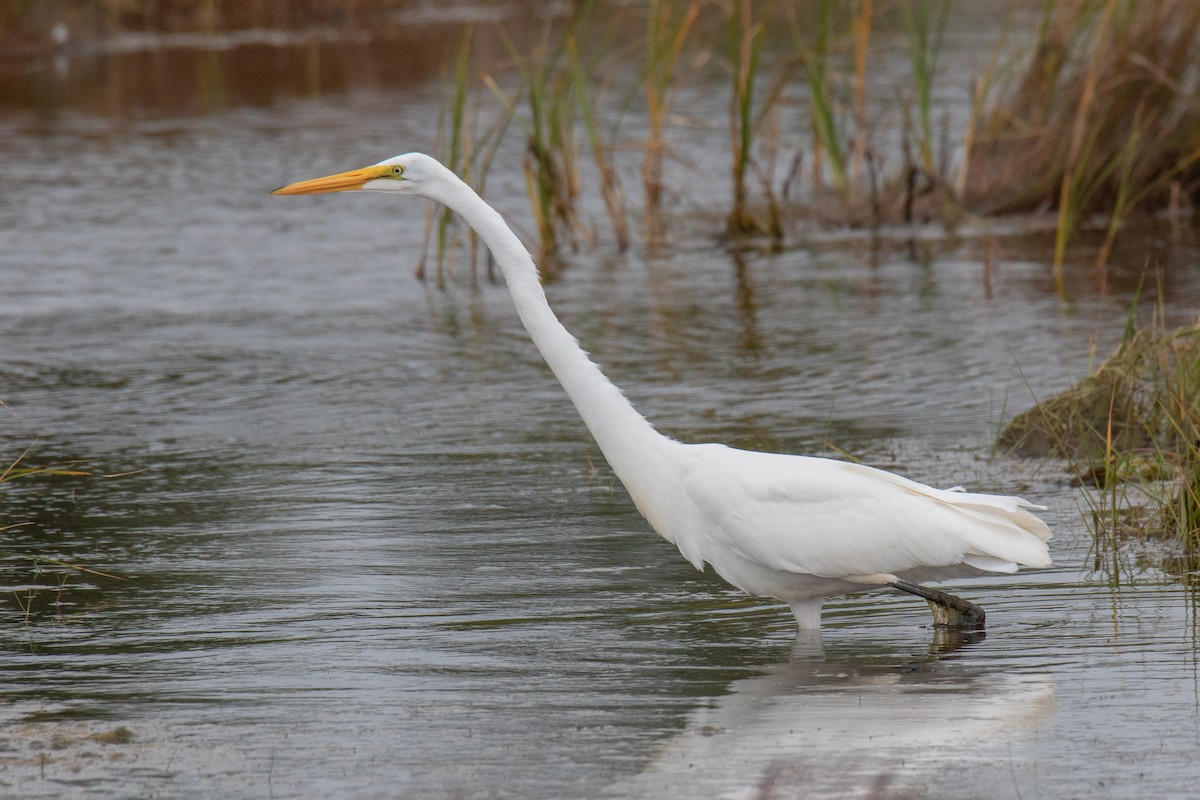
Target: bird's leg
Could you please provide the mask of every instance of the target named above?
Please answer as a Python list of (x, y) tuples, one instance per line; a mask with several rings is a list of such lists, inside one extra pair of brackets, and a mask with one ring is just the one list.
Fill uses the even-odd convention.
[(887, 584), (897, 589), (922, 597), (927, 601), (933, 614), (935, 626), (961, 630), (983, 630), (985, 623), (985, 612), (981, 607), (964, 599), (946, 592), (903, 580), (897, 580)]

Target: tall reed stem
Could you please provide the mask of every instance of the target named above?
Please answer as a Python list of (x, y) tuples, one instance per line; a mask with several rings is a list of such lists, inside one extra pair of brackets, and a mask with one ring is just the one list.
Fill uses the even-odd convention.
[(681, 13), (677, 13), (675, 3), (670, 0), (651, 0), (647, 21), (647, 62), (643, 76), (643, 81), (647, 112), (648, 133), (644, 148), (642, 179), (644, 196), (645, 234), (648, 245), (655, 243), (660, 235), (660, 214), (664, 187), (663, 180), (663, 161), (667, 149), (663, 131), (670, 109), (678, 62), (686, 39), (701, 10), (702, 0), (690, 0)]

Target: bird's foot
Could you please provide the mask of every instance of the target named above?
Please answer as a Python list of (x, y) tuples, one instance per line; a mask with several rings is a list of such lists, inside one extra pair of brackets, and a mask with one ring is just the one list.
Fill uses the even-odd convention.
[(898, 580), (888, 583), (892, 587), (924, 598), (928, 603), (933, 615), (935, 627), (966, 631), (979, 631), (984, 629), (986, 614), (981, 607), (962, 598), (937, 589), (934, 589), (904, 580)]

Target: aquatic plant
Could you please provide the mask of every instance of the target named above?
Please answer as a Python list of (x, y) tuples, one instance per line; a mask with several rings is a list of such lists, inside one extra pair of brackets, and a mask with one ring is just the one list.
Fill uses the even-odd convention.
[[(469, 29), (462, 47), (446, 58), (448, 91), (442, 127), (443, 159), (478, 187), (485, 183), (488, 162), (515, 121), (523, 136), (529, 212), (543, 266), (551, 269), (554, 254), (595, 242), (598, 223), (582, 214), (580, 198), (589, 191), (601, 199), (616, 248), (624, 251), (638, 234), (651, 245), (661, 236), (672, 159), (687, 162), (686, 136), (706, 119), (679, 126), (675, 98), (686, 80), (715, 80), (711, 64), (727, 69), (721, 100), (728, 99), (729, 192), (709, 201), (711, 218), (724, 219), (726, 234), (777, 237), (803, 220), (814, 227), (939, 222), (949, 227), (968, 216), (1043, 213), (1057, 223), (1052, 268), (1062, 292), (1064, 264), (1076, 230), (1084, 224), (1104, 231), (1094, 258), (1100, 276), (1127, 221), (1133, 214), (1184, 210), (1200, 192), (1200, 80), (1189, 56), (1200, 46), (1200, 5), (1179, 0), (1140, 5), (1132, 0), (1010, 0), (1011, 7), (1035, 22), (1032, 46), (1002, 31), (991, 61), (972, 82), (970, 121), (959, 130), (937, 129), (936, 93), (950, 0), (815, 0), (805, 5), (747, 0), (654, 0), (645, 5), (573, 4), (520, 31), (520, 41), (507, 40), (508, 62), (478, 67)], [(234, 30), (253, 20), (258, 27), (289, 28), (337, 16), (339, 28), (362, 27), (401, 1), (236, 3), (220, 0), (188, 8), (125, 0), (94, 3), (103, 30)], [(881, 57), (879, 30), (886, 41), (906, 43), (907, 69), (871, 71), (902, 75), (895, 89), (905, 115), (900, 153), (881, 150), (871, 131), (884, 129), (867, 106), (868, 71)], [(441, 211), (429, 217), (428, 235), (440, 281), (453, 248), (468, 242), (474, 266), (478, 243)], [(624, 186), (641, 182), (640, 231), (631, 230)], [(636, 138), (620, 135), (622, 120), (633, 109), (641, 126)], [(68, 1), (55, 6), (62, 14), (78, 16), (84, 4)], [(487, 35), (505, 38), (503, 25), (487, 27)], [(640, 173), (621, 171), (640, 155)], [(949, 141), (961, 146), (951, 165)], [(613, 85), (622, 100), (610, 102)]]
[(1061, 271), (1069, 238), (1082, 221), (1099, 214), (1107, 219), (1108, 235), (1095, 263), (1102, 269), (1123, 220), (1137, 211), (1178, 211), (1180, 204), (1200, 190), (1200, 80), (1192, 61), (1200, 41), (1200, 4), (1171, 0), (1151, 4), (1120, 0), (1043, 0), (1037, 37), (1025, 65), (978, 122), (970, 155), (971, 184), (964, 186), (964, 201), (976, 213), (991, 215), (1053, 209), (1058, 217), (1053, 269), (1062, 290)]
[(912, 85), (915, 94), (917, 118), (917, 145), (920, 156), (920, 167), (929, 176), (940, 174), (934, 162), (933, 147), (934, 139), (931, 102), (932, 88), (937, 72), (937, 65), (950, 6), (949, 0), (916, 0), (906, 0), (902, 6), (904, 22), (911, 65)]
[(859, 0), (859, 9), (852, 22), (854, 75), (852, 109), (855, 132), (852, 138), (852, 152), (850, 186), (856, 188), (861, 186), (868, 142), (866, 136), (867, 125), (866, 112), (866, 82), (869, 47), (874, 17), (873, 0)]
[[(832, 16), (834, 0), (820, 0), (812, 36), (806, 35), (806, 24), (800, 21), (794, 8), (789, 7), (789, 20), (804, 74), (808, 91), (810, 125), (812, 129), (811, 157), (813, 161), (813, 175), (814, 185), (821, 187), (826, 159), (837, 192), (845, 194), (850, 189), (850, 180), (847, 173), (844, 142), (837, 121), (836, 101), (833, 93), (829, 71), (832, 42), (834, 37)], [(865, 71), (865, 48), (861, 51), (856, 50), (856, 86), (859, 53), (863, 59), (862, 67)]]
[[(464, 31), (453, 65), (453, 81), (448, 110), (440, 120), (439, 133), (444, 158), (464, 180), (470, 180), (484, 193), (492, 162), (516, 111), (516, 102), (512, 100), (501, 102), (499, 111), (484, 115), (479, 107), (479, 86), (472, 78), (472, 58), (475, 29), (470, 26)], [(430, 205), (426, 219), (425, 244), (422, 256), (415, 270), (416, 278), (423, 280), (427, 277), (427, 261), (431, 239), (435, 240), (435, 275), (439, 286), (446, 282), (454, 248), (460, 240), (451, 234), (457, 230), (462, 230), (468, 244), (471, 280), (476, 280), (480, 248), (474, 232), (468, 229), (457, 229), (453, 215)], [(479, 81), (487, 86), (495, 86), (492, 77), (484, 73)], [(489, 123), (480, 130), (481, 119), (487, 116)], [(498, 98), (503, 94), (496, 89), (494, 93)]]
[[(469, 74), (469, 61), (473, 31), (469, 28), (464, 35), (455, 64), (455, 75), (454, 90), (448, 124), (450, 141), (444, 156), (454, 169), (465, 176), (470, 175), (471, 159), (463, 154), (472, 141), (468, 131), (467, 108), (470, 87)], [(430, 225), (436, 217), (436, 273), (439, 284), (444, 283), (448, 246), (448, 239), (452, 216), (443, 210), (440, 214), (431, 207), (427, 215), (425, 251), (427, 255)], [(424, 254), (415, 271), (419, 280), (427, 277)]]
[[(603, 72), (580, 45), (580, 27), (589, 24), (588, 36), (595, 39), (596, 29), (589, 4), (574, 9), (561, 27), (559, 19), (545, 23), (534, 43), (515, 41), (501, 25), (495, 29), (509, 56), (507, 63), (481, 70), (477, 84), (466, 74), (474, 39), (468, 31), (456, 60), (444, 152), (447, 161), (464, 180), (483, 181), (509, 127), (515, 122), (524, 134), (524, 170), (529, 208), (537, 240), (538, 263), (548, 275), (557, 268), (560, 249), (594, 245), (597, 232), (580, 217), (577, 207), (583, 188), (582, 138), (594, 163), (600, 191), (618, 249), (626, 250), (631, 240), (620, 177), (610, 156), (619, 125), (614, 123), (609, 134), (602, 133), (597, 107), (599, 91), (591, 77)], [(481, 86), (501, 108), (484, 132), (476, 133), (476, 119), (485, 115), (477, 106)], [(446, 229), (455, 223), (446, 211), (438, 211), (438, 280), (446, 246)], [(471, 242), (473, 264), (478, 245), (474, 233), (465, 231)], [(500, 73), (507, 70), (515, 71), (515, 81)], [(605, 48), (593, 42), (595, 48), (603, 52)]]
[[(1200, 555), (1200, 419), (1200, 323), (1164, 333), (1155, 325), (1135, 330), (1131, 316), (1121, 345), (1089, 376), (1066, 391), (1044, 401), (1013, 419), (997, 438), (1000, 447), (1023, 456), (1064, 458), (1081, 483), (1094, 487), (1093, 528), (1098, 541), (1116, 543), (1119, 533), (1133, 531), (1143, 536), (1152, 531), (1176, 542), (1184, 551)], [(1144, 501), (1144, 514), (1131, 514), (1131, 507)]]
[(700, 13), (703, 3), (699, 0), (690, 0), (681, 6), (672, 0), (651, 0), (646, 18), (646, 52), (642, 75), (642, 85), (647, 117), (647, 135), (644, 143), (641, 173), (644, 201), (645, 239), (650, 244), (659, 238), (660, 214), (664, 190), (663, 163), (667, 149), (664, 133), (665, 124), (670, 111), (677, 80), (677, 68), (684, 45)]
[(528, 115), (522, 121), (526, 130), (526, 154), (524, 166), (528, 193), (541, 247), (539, 262), (545, 269), (550, 266), (550, 258), (557, 253), (561, 234), (565, 236), (574, 247), (581, 237), (589, 239), (590, 235), (575, 214), (575, 201), (580, 190), (575, 139), (576, 107), (574, 97), (575, 83), (562, 65), (566, 47), (563, 41), (551, 41), (548, 32), (530, 57), (524, 59), (514, 47), (512, 53), (522, 77)]
[(609, 156), (612, 145), (601, 135), (589, 82), (591, 71), (585, 68), (582, 62), (577, 36), (573, 33), (567, 37), (567, 47), (572, 83), (580, 115), (599, 177), (601, 194), (612, 228), (618, 250), (624, 252), (630, 245), (630, 236), (623, 192), (617, 170)]
[(732, 207), (728, 216), (727, 229), (734, 236), (750, 233), (767, 235), (777, 239), (782, 236), (779, 207), (767, 179), (763, 181), (766, 208), (759, 212), (752, 211), (748, 203), (747, 172), (753, 161), (753, 149), (758, 123), (754, 115), (754, 89), (760, 61), (763, 27), (763, 21), (755, 20), (751, 0), (740, 0), (733, 9), (730, 27), (730, 55), (732, 82), (730, 119), (732, 159)]
[[(32, 620), (35, 606), (44, 593), (50, 593), (59, 598), (67, 588), (69, 577), (73, 574), (83, 574), (117, 580), (125, 580), (125, 578), (48, 556), (42, 553), (5, 547), (0, 549), (0, 556), (20, 564), (28, 565), (33, 574), (32, 578), (10, 592), (20, 611), (23, 622), (28, 623)], [(26, 450), (0, 472), (0, 489), (8, 482), (37, 477), (93, 477), (93, 472), (81, 469), (82, 462), (74, 461), (35, 466), (24, 466), (30, 451)], [(0, 525), (0, 532), (14, 530), (28, 523), (18, 522)], [(54, 584), (40, 582), (47, 574), (53, 579)], [(53, 603), (56, 616), (60, 615), (58, 601)]]
[[(578, 218), (575, 205), (580, 192), (578, 149), (575, 138), (577, 123), (576, 82), (567, 54), (577, 17), (572, 17), (567, 36), (556, 36), (549, 24), (545, 25), (535, 45), (530, 48), (520, 46), (500, 27), (500, 35), (519, 76), (519, 87), (516, 93), (507, 92), (493, 75), (484, 75), (483, 82), (504, 109), (505, 128), (515, 118), (525, 135), (524, 171), (527, 193), (539, 244), (538, 261), (544, 272), (552, 273), (556, 267), (555, 257), (563, 241), (574, 247), (593, 240), (593, 234)], [(525, 114), (515, 113), (520, 107)]]

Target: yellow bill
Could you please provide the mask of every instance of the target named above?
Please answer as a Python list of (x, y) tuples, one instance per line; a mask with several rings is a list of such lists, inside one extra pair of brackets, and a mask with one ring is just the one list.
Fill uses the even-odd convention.
[(275, 190), (271, 194), (282, 195), (294, 195), (361, 190), (367, 181), (392, 177), (392, 166), (373, 166), (362, 169), (354, 170), (314, 179), (292, 183)]

